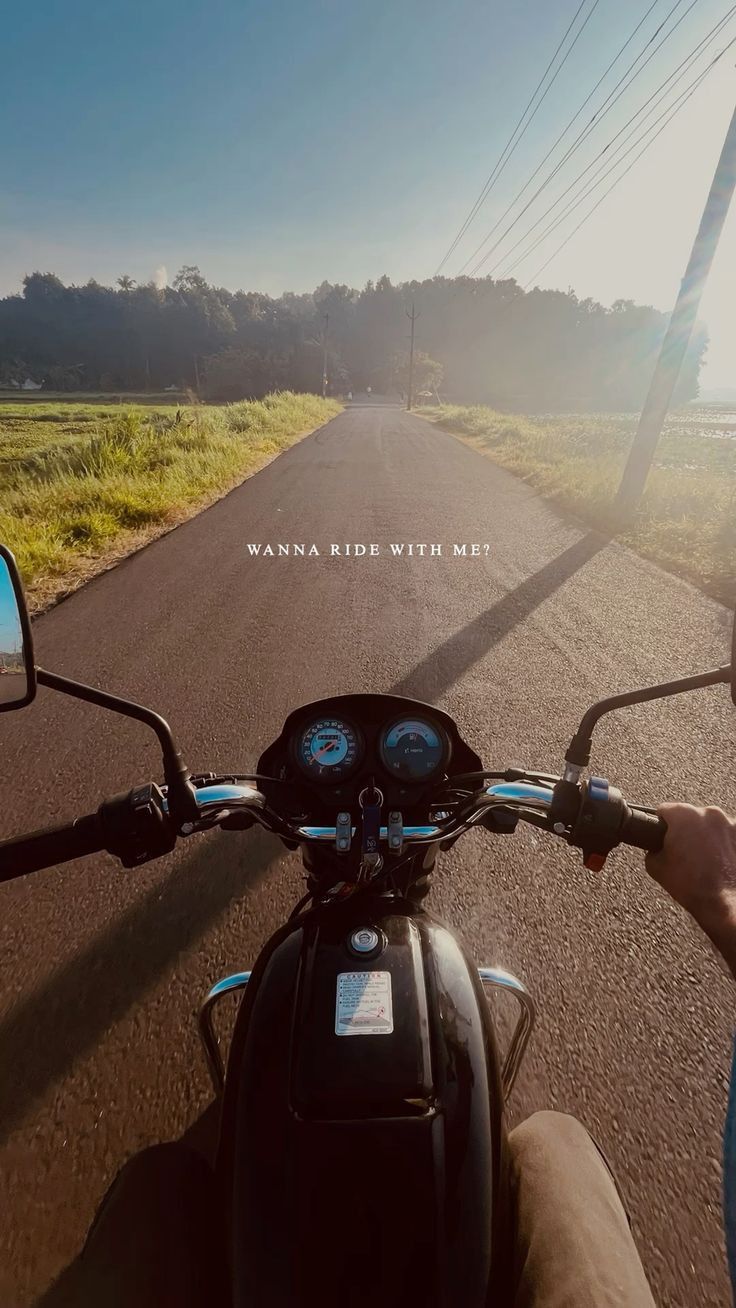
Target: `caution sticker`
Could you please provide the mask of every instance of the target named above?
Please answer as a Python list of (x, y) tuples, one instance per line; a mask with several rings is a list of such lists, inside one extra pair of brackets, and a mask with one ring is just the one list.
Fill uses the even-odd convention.
[(359, 971), (339, 974), (337, 978), (335, 1030), (337, 1036), (392, 1034), (393, 1028), (391, 973), (386, 971)]

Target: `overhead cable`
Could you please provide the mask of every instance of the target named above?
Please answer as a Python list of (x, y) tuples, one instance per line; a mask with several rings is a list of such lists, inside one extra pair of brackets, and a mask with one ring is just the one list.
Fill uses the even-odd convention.
[[(580, 0), (578, 7), (522, 114), (493, 169), (465, 220), (437, 268), (435, 274), (437, 276), (453, 253), (485, 201), (493, 186), (508, 162), (530, 125), (601, 0), (595, 0), (591, 9), (582, 24), (538, 102), (531, 113), (532, 106), (587, 0)], [(528, 114), (528, 120), (520, 131)]]

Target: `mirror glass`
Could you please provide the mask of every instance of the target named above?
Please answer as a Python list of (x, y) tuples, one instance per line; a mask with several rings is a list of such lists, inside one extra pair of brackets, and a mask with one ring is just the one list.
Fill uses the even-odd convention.
[(0, 709), (22, 704), (27, 702), (31, 687), (29, 679), (20, 610), (8, 564), (0, 555)]

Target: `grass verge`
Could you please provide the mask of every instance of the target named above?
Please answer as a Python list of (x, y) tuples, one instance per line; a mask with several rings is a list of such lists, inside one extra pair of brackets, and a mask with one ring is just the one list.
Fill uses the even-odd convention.
[(611, 507), (637, 422), (632, 415), (596, 415), (526, 416), (500, 413), (484, 407), (444, 406), (419, 411), (527, 482), (560, 507), (601, 530), (610, 530), (617, 539), (668, 569), (693, 581), (722, 602), (733, 605), (736, 570), (736, 432), (732, 422), (719, 422), (716, 410), (709, 421), (700, 414), (676, 413), (668, 419), (636, 518), (628, 530), (617, 531)]
[(60, 404), (0, 406), (0, 539), (14, 551), (34, 610), (41, 609), (94, 574), (215, 501), (286, 448), (341, 411), (338, 402), (285, 392), (268, 396), (264, 400), (219, 407), (188, 407), (165, 406), (127, 409)]

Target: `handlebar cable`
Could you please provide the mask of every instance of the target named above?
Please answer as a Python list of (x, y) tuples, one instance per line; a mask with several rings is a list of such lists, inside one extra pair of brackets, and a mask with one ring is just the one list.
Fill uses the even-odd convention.
[(274, 777), (261, 774), (244, 774), (228, 771), (220, 773), (197, 774), (191, 778), (193, 785), (198, 789), (211, 785), (227, 782), (234, 784), (245, 781), (250, 782), (266, 782), (273, 784), (289, 785), (294, 783), (291, 779)]
[(450, 785), (463, 784), (470, 782), (486, 780), (496, 780), (510, 782), (521, 780), (536, 782), (554, 784), (560, 779), (559, 775), (538, 771), (534, 769), (510, 768), (503, 771), (481, 771), (455, 775), (446, 778)]

